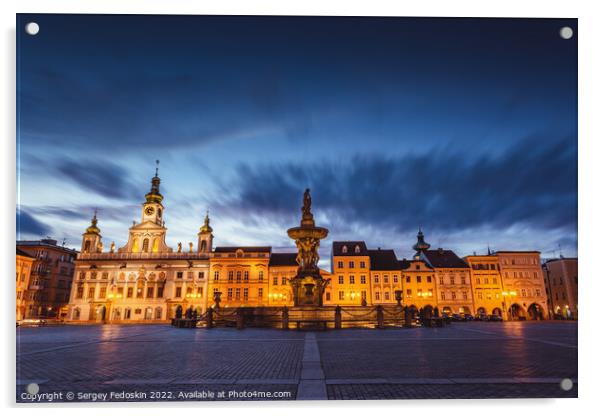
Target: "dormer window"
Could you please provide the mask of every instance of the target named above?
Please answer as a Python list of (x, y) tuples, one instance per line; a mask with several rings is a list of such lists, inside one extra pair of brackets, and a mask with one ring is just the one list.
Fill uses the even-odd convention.
[(348, 252), (348, 248), (346, 245), (342, 247), (342, 253), (345, 254)]
[(355, 253), (358, 254), (360, 253), (360, 249), (359, 245), (356, 245), (355, 248)]

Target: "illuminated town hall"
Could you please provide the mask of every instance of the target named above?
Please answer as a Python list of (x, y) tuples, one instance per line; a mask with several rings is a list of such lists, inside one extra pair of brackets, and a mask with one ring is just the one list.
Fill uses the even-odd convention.
[(409, 259), (398, 259), (393, 249), (370, 249), (364, 241), (333, 241), (331, 252), (331, 271), (317, 268), (317, 248), (329, 231), (315, 225), (311, 211), (311, 198), (309, 189), (305, 191), (300, 226), (287, 230), (297, 247), (297, 252), (273, 252), (271, 246), (213, 246), (214, 237), (208, 212), (199, 226), (196, 245), (170, 247), (166, 244), (165, 209), (157, 170), (151, 181), (151, 187), (141, 207), (140, 222), (130, 226), (127, 243), (122, 247), (104, 244), (96, 212), (83, 235), (81, 249), (76, 261), (67, 317), (70, 322), (166, 322), (188, 310), (203, 314), (208, 308), (269, 307), (294, 307), (306, 304), (318, 307), (355, 307), (404, 305), (418, 311), (431, 311), (436, 309), (442, 313), (484, 316), (496, 315), (505, 319), (547, 319), (549, 315), (544, 275), (538, 251), (503, 251), (461, 258), (452, 251), (440, 248), (432, 249), (420, 229), (413, 247), (415, 255)]

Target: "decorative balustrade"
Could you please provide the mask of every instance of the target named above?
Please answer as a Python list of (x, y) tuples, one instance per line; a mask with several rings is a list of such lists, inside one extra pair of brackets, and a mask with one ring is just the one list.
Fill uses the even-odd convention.
[(207, 253), (189, 252), (172, 252), (150, 253), (140, 253), (99, 252), (95, 253), (79, 253), (77, 259), (78, 260), (205, 260), (209, 259), (209, 255)]

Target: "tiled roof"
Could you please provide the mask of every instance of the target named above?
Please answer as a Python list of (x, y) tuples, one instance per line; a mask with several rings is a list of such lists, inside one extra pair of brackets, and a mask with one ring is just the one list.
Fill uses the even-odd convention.
[(385, 250), (377, 249), (379, 250), (368, 250), (370, 258), (370, 266), (371, 270), (400, 270), (400, 266), (395, 254), (394, 251), (389, 249)]
[(432, 267), (427, 263), (422, 260), (410, 260), (404, 259), (400, 261), (399, 260), (400, 267), (402, 270), (406, 270), (410, 268), (413, 263), (420, 263), (420, 265), (424, 265), (428, 268), (426, 269), (432, 270)]
[(403, 270), (408, 269), (411, 263), (411, 262), (406, 259), (403, 259), (398, 261), (399, 268)]
[(269, 266), (298, 266), (296, 259), (297, 253), (272, 253), (270, 257)]
[(496, 251), (492, 254), (521, 254), (519, 253), (530, 254), (535, 253), (540, 254), (540, 251), (528, 250), (524, 251)]
[(43, 247), (57, 250), (65, 252), (72, 254), (77, 254), (78, 250), (67, 247), (60, 245), (48, 243), (49, 240), (21, 240), (16, 242), (16, 247)]
[(433, 267), (438, 268), (468, 268), (469, 266), (451, 250), (436, 249), (438, 250), (428, 250), (423, 252), (427, 262)]
[[(366, 245), (364, 241), (333, 241), (333, 256), (369, 256), (368, 251)], [(360, 248), (356, 253), (356, 247)], [(343, 251), (346, 246), (346, 252)]]

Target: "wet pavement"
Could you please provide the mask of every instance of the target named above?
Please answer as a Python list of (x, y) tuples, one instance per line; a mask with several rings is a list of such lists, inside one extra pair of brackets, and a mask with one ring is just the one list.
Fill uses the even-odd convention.
[[(396, 399), (560, 397), (577, 397), (577, 325), (573, 322), (467, 322), (453, 324), (444, 328), (387, 329), (350, 329), (315, 332), (284, 331), (273, 329), (181, 329), (160, 325), (61, 326), (17, 329), (17, 401), (150, 401), (175, 400)], [(569, 378), (574, 385), (568, 391), (561, 389), (560, 381)]]

